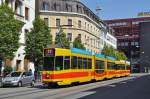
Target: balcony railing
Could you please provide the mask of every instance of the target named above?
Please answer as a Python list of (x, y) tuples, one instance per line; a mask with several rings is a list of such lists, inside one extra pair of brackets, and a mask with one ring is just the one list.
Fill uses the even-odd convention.
[(25, 22), (24, 18), (25, 17), (19, 14), (14, 13), (16, 14), (14, 14), (15, 19), (16, 19), (22, 22)]

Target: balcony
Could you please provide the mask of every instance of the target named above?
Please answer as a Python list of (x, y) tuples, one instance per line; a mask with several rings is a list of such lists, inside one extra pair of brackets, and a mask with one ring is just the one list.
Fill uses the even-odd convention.
[(16, 13), (14, 14), (14, 18), (22, 22), (25, 22), (24, 18), (25, 17)]

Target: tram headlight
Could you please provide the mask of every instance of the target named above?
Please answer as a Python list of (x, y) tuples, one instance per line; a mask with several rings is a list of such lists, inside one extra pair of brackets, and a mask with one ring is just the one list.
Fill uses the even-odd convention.
[(50, 77), (50, 75), (48, 74), (46, 74), (46, 78), (49, 79)]

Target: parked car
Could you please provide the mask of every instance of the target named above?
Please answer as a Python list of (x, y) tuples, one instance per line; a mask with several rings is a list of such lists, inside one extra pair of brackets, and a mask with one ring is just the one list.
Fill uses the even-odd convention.
[(34, 76), (31, 72), (13, 72), (11, 73), (5, 77), (2, 81), (2, 86), (17, 86), (22, 87), (22, 86), (30, 84), (32, 86), (34, 86), (35, 83)]

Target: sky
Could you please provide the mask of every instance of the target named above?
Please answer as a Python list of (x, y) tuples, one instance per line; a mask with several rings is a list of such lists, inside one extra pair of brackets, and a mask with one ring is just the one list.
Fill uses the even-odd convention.
[(101, 19), (107, 20), (110, 19), (114, 19), (129, 18), (134, 18), (139, 17), (136, 15), (140, 12), (150, 12), (150, 0), (79, 0), (81, 1), (93, 11), (95, 12), (96, 6), (97, 5), (99, 5), (102, 10), (101, 10), (99, 15)]

